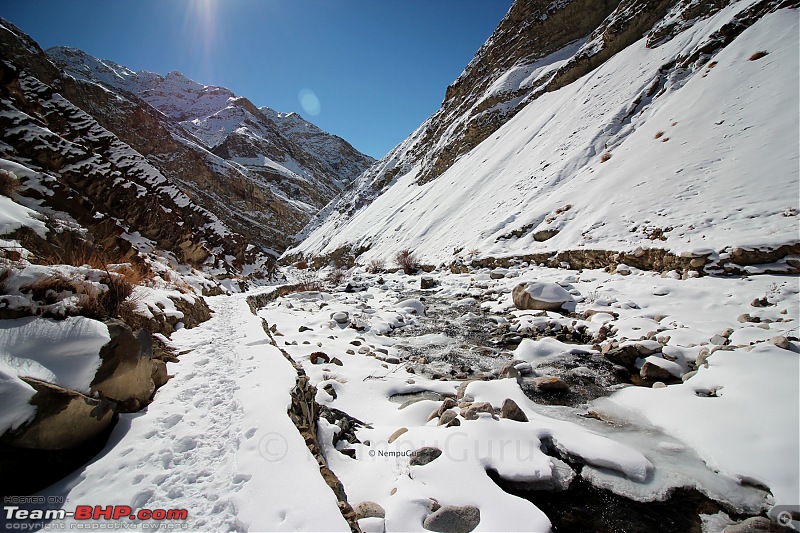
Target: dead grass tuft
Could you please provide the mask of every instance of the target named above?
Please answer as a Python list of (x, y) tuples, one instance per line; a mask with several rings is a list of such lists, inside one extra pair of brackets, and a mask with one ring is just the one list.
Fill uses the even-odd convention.
[(762, 51), (758, 51), (751, 55), (749, 59), (750, 61), (754, 61), (762, 58), (769, 54), (769, 52), (764, 50), (760, 50)]
[(658, 131), (655, 135), (655, 137), (653, 138), (657, 139), (661, 138), (665, 133), (664, 131)]

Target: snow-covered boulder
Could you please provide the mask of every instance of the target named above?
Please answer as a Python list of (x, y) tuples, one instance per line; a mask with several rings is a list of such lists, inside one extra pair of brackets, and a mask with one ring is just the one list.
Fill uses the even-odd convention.
[(574, 310), (575, 306), (575, 302), (574, 297), (558, 284), (550, 282), (529, 281), (518, 284), (512, 291), (512, 298), (516, 307), (521, 310), (538, 310), (553, 311)]

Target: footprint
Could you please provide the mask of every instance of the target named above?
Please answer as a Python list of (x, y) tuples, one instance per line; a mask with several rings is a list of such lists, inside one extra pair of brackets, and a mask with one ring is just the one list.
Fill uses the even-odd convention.
[(178, 414), (174, 414), (167, 417), (162, 421), (162, 425), (166, 428), (171, 428), (175, 426), (183, 418)]
[(250, 480), (252, 476), (247, 474), (236, 474), (233, 478), (232, 482), (235, 484), (241, 484), (246, 482)]

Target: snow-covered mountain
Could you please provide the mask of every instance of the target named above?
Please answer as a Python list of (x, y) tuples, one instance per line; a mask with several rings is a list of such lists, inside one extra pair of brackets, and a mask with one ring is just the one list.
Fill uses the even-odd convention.
[(75, 90), (68, 96), (142, 154), (166, 175), (189, 189), (197, 200), (253, 242), (267, 249), (282, 250), (290, 237), (321, 207), (337, 194), (344, 186), (373, 162), (372, 158), (360, 153), (344, 140), (321, 130), (295, 114), (283, 114), (266, 107), (258, 109), (246, 98), (236, 96), (226, 88), (199, 84), (174, 71), (165, 76), (148, 72), (134, 72), (111, 61), (97, 59), (79, 50), (57, 47), (47, 51), (48, 58), (74, 80)]
[(493, 35), (448, 90), (442, 108), (319, 214), (300, 236), (304, 239), (286, 256), (361, 253), (362, 260), (391, 259), (399, 250), (410, 249), (429, 264), (448, 264), (472, 258), (524, 256), (537, 262), (599, 267), (624, 263), (665, 270), (677, 266), (731, 271), (750, 264), (781, 262), (773, 268), (797, 271), (798, 237), (798, 35), (797, 2), (743, 0), (713, 2), (632, 0), (601, 2), (524, 0), (516, 2)]

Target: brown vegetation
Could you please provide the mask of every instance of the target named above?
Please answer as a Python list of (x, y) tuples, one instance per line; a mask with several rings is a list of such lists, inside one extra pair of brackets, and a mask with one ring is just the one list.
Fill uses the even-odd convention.
[(750, 61), (754, 61), (762, 58), (769, 54), (769, 52), (763, 50), (759, 51), (758, 51), (751, 55), (749, 59)]
[(0, 169), (0, 194), (7, 197), (11, 197), (17, 191), (19, 187), (19, 183), (16, 175), (12, 173), (2, 169)]
[(385, 271), (385, 260), (381, 259), (373, 259), (369, 261), (366, 267), (366, 271), (371, 274), (376, 274), (381, 273)]
[(395, 257), (395, 262), (398, 264), (405, 274), (413, 274), (420, 270), (421, 266), (418, 260), (414, 255), (412, 251), (406, 249), (398, 253)]

